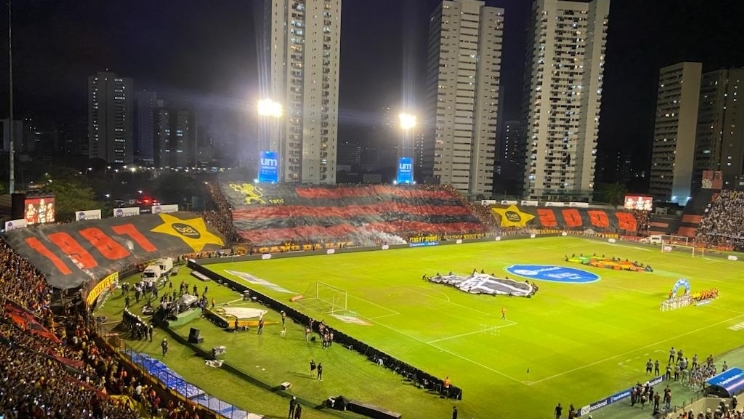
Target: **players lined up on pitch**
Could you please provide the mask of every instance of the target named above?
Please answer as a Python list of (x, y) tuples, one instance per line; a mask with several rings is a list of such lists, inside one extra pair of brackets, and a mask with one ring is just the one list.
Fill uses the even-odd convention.
[[(669, 358), (664, 375), (666, 380), (682, 381), (681, 383), (695, 389), (702, 389), (706, 380), (713, 376), (718, 372), (712, 354), (707, 357), (704, 364), (699, 362), (698, 354), (693, 355), (691, 363), (684, 355), (682, 349), (676, 350), (672, 347), (669, 352)], [(660, 360), (652, 361), (650, 358), (646, 363), (645, 374), (651, 374), (655, 376), (660, 376)], [(721, 372), (725, 372), (729, 368), (725, 360), (721, 367)]]

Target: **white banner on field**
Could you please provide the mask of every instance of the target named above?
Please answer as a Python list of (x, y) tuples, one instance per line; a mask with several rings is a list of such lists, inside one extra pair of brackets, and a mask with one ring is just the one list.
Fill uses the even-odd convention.
[(113, 216), (116, 217), (124, 217), (135, 216), (140, 214), (140, 210), (139, 207), (126, 207), (122, 208), (115, 208), (113, 211)]
[(521, 203), (522, 206), (538, 206), (538, 201), (536, 200), (522, 200)]
[(77, 211), (76, 214), (76, 221), (93, 220), (99, 220), (103, 217), (101, 217), (101, 212), (100, 208), (95, 210), (91, 210)]
[(178, 205), (176, 204), (170, 204), (168, 205), (156, 205), (152, 206), (152, 212), (153, 214), (164, 213), (168, 213), (177, 212), (178, 210)]
[(27, 227), (27, 221), (24, 219), (18, 219), (14, 220), (10, 220), (5, 222), (5, 231), (10, 231), (16, 229), (23, 228)]

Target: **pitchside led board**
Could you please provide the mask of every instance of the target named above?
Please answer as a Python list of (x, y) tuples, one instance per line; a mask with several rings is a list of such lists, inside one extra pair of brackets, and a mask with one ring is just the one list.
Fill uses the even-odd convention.
[(624, 202), (624, 208), (628, 210), (634, 210), (651, 211), (653, 208), (653, 198), (649, 196), (644, 196), (626, 195)]
[(262, 151), (261, 154), (258, 178), (258, 183), (276, 183), (279, 181), (277, 152), (268, 151)]
[(396, 180), (398, 184), (413, 184), (413, 159), (409, 157), (403, 157), (399, 159), (398, 167), (397, 176)]

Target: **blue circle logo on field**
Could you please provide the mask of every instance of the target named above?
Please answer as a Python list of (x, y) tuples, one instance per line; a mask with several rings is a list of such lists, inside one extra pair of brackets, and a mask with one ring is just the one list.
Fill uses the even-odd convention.
[(530, 279), (566, 283), (587, 283), (594, 282), (600, 279), (598, 275), (590, 272), (578, 269), (552, 265), (513, 265), (506, 268), (509, 273)]

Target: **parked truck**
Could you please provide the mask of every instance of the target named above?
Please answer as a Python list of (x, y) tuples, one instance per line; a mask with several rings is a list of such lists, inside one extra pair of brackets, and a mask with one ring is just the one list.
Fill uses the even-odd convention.
[(159, 266), (161, 271), (161, 275), (169, 275), (171, 272), (173, 268), (173, 258), (167, 257), (165, 258), (161, 258), (155, 261), (154, 265), (158, 265)]

